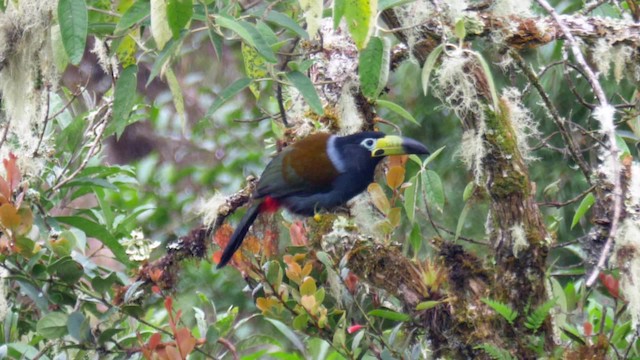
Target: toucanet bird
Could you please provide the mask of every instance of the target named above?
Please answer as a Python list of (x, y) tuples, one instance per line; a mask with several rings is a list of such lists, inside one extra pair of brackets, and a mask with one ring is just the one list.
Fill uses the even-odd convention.
[(373, 180), (375, 169), (382, 158), (389, 155), (416, 154), (429, 154), (427, 148), (418, 141), (408, 138), (384, 134), (380, 132), (362, 132), (346, 136), (339, 136), (323, 133), (313, 134), (287, 147), (271, 160), (261, 176), (253, 197), (253, 203), (240, 222), (223, 252), (217, 268), (225, 266), (240, 246), (251, 225), (261, 212), (273, 212), (282, 206), (293, 213), (309, 217), (321, 210), (329, 210), (344, 204), (352, 198), (365, 190)]

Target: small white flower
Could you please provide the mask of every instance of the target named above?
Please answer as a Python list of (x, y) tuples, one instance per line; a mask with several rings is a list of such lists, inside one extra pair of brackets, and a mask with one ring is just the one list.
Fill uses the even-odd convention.
[(160, 242), (154, 241), (149, 240), (151, 239), (145, 239), (142, 230), (138, 229), (132, 231), (129, 238), (125, 238), (120, 240), (121, 244), (126, 247), (125, 251), (130, 257), (131, 261), (143, 261), (148, 260), (152, 251), (160, 245)]

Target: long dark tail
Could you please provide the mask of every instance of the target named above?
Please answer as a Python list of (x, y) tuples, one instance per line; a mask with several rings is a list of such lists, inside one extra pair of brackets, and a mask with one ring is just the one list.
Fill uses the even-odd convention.
[(225, 249), (224, 250), (219, 263), (216, 268), (219, 269), (225, 266), (231, 259), (234, 254), (240, 247), (250, 227), (257, 217), (260, 212), (263, 201), (255, 201), (253, 205), (248, 210), (238, 225)]

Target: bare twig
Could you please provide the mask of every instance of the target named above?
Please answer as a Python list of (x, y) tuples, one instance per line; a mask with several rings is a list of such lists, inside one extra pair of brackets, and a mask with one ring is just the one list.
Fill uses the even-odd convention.
[[(537, 74), (537, 78), (541, 78), (544, 74), (552, 68), (556, 66), (564, 64), (564, 60), (559, 60), (561, 61), (556, 61), (551, 63), (547, 65)], [(528, 93), (531, 89), (532, 83), (528, 83), (522, 91), (523, 96)]]
[[(618, 159), (619, 151), (616, 141), (615, 126), (611, 118), (611, 124), (602, 124), (605, 122), (600, 119), (602, 129), (610, 142), (609, 155), (612, 167), (613, 196), (614, 200), (613, 209), (613, 214), (607, 240), (603, 248), (596, 266), (586, 281), (586, 286), (591, 287), (595, 282), (600, 272), (604, 267), (616, 235), (619, 221), (620, 221), (622, 201), (620, 174), (621, 172), (620, 163)], [(573, 53), (575, 60), (583, 71), (594, 92), (599, 102), (599, 107), (603, 109), (611, 107), (599, 82), (593, 70), (588, 66), (576, 40), (573, 36), (570, 30), (552, 6), (545, 0), (535, 0), (541, 6), (552, 16), (562, 32)]]
[[(570, 75), (568, 70), (571, 66), (566, 65), (564, 71), (563, 69), (563, 74), (566, 81), (569, 86), (569, 88), (572, 93), (576, 98), (580, 104), (581, 104), (588, 109), (592, 111), (593, 111), (596, 106), (593, 104), (589, 103), (581, 96), (577, 90), (575, 85)], [(568, 64), (568, 61), (565, 63)]]
[(578, 201), (588, 194), (594, 190), (596, 186), (594, 185), (593, 185), (586, 190), (575, 197), (571, 199), (564, 202), (548, 202), (538, 203), (538, 206), (553, 207), (559, 208), (574, 203)]
[(43, 140), (46, 129), (50, 118), (48, 115), (50, 108), (50, 93), (51, 87), (49, 84), (47, 87), (47, 92), (46, 109), (45, 107), (43, 126), (40, 134), (38, 142), (32, 156), (35, 157), (38, 155), (38, 151)]
[(540, 83), (536, 74), (525, 62), (518, 52), (512, 50), (509, 55), (515, 60), (517, 65), (529, 79), (538, 92), (549, 111), (556, 125), (560, 131), (560, 133), (567, 145), (572, 157), (583, 173), (587, 181), (590, 181), (591, 173), (591, 169), (584, 159), (572, 138), (569, 130), (566, 126), (566, 122), (560, 115), (557, 109)]
[(232, 355), (234, 360), (238, 360), (239, 358), (236, 348), (230, 341), (222, 337), (221, 337), (216, 341), (219, 343), (229, 350), (230, 351)]
[[(71, 174), (51, 188), (51, 192), (55, 192), (78, 175), (87, 165), (91, 158), (94, 156), (98, 149), (102, 139), (102, 137), (107, 127), (107, 122), (108, 121), (104, 120), (98, 123), (98, 129), (93, 142), (90, 147), (88, 152), (85, 158), (77, 169)], [(111, 109), (108, 109), (105, 115), (105, 119), (111, 115)]]
[(72, 96), (64, 106), (60, 109), (50, 116), (49, 115), (48, 120), (54, 119), (55, 118), (66, 110), (67, 110), (74, 100), (76, 100), (79, 95), (83, 92), (86, 87), (83, 87), (83, 88), (78, 91), (80, 92), (73, 92)]

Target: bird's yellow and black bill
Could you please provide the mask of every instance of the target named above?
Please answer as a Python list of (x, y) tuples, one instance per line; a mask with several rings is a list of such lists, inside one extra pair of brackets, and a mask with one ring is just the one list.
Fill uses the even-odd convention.
[(430, 153), (424, 145), (414, 139), (392, 135), (388, 135), (378, 139), (374, 147), (371, 152), (372, 157), (377, 157), (393, 155), (418, 154), (428, 154)]

